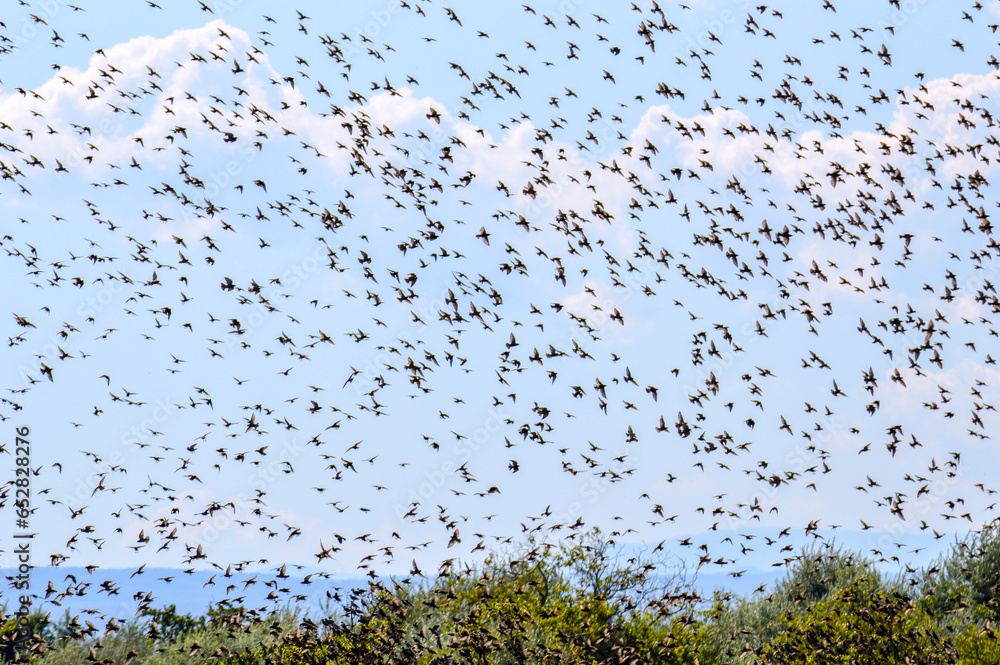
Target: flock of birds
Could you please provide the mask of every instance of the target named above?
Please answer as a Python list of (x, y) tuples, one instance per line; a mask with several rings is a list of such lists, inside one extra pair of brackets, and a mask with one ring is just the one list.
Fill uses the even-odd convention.
[[(502, 3), (503, 20), (480, 9), (422, 0), (395, 3), (386, 23), (353, 33), (325, 8), (273, 8), (267, 17), (206, 2), (191, 2), (192, 27), (167, 37), (101, 45), (72, 26), (101, 7), (70, 5), (52, 16), (24, 0), (0, 26), (1, 57), (56, 61), (46, 79), (24, 84), (8, 69), (0, 93), (0, 191), (8, 366), (0, 415), (7, 428), (29, 423), (34, 430), (32, 524), (51, 564), (86, 565), (92, 574), (123, 550), (147, 567), (214, 568), (230, 596), (232, 571), (276, 571), (268, 599), (305, 598), (306, 588), (285, 583), (297, 566), (332, 571), (432, 576), (523, 538), (576, 538), (598, 524), (609, 538), (693, 556), (691, 565), (741, 576), (751, 556), (786, 566), (802, 542), (873, 529), (871, 552), (912, 571), (913, 538), (972, 530), (995, 519), (996, 327), (1000, 247), (993, 233), (990, 178), (1000, 154), (990, 93), (998, 89), (991, 9), (963, 1), (945, 10), (965, 37), (926, 36), (926, 71), (951, 58), (970, 74), (943, 76), (899, 70), (906, 26), (865, 22), (829, 2), (747, 5), (705, 22), (702, 7), (663, 2), (559, 8)], [(92, 582), (74, 579), (44, 592), (46, 602), (83, 594)], [(126, 12), (148, 22), (165, 10), (154, 2), (133, 2)], [(864, 8), (868, 17), (899, 15), (898, 1)], [(801, 30), (807, 10), (825, 18)]]

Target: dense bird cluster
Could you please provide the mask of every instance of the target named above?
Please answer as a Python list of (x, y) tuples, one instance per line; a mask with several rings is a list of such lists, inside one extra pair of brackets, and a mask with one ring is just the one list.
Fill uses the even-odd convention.
[[(0, 24), (3, 58), (53, 62), (49, 72), (6, 70), (0, 102), (0, 186), (7, 363), (0, 415), (7, 427), (27, 422), (36, 432), (33, 524), (52, 564), (98, 565), (122, 549), (141, 565), (216, 569), (228, 596), (239, 596), (231, 573), (267, 567), (277, 575), (268, 599), (304, 598), (308, 588), (283, 584), (299, 565), (337, 573), (432, 575), (516, 538), (573, 538), (597, 524), (612, 538), (690, 556), (693, 566), (742, 575), (748, 565), (787, 565), (800, 542), (871, 530), (874, 556), (910, 568), (920, 537), (972, 530), (995, 518), (997, 273), (1000, 262), (990, 184), (1000, 152), (991, 111), (998, 88), (994, 14), (978, 2), (949, 5), (941, 33), (913, 41), (918, 15), (888, 1), (846, 11), (826, 3), (735, 4), (723, 12), (675, 3), (447, 6), (438, 1), (408, 0), (353, 32), (330, 7), (268, 7), (269, 16), (213, 2), (185, 2), (185, 27), (169, 35), (105, 43), (73, 27), (106, 7), (86, 4), (48, 13), (24, 0)], [(122, 12), (151, 27), (164, 7), (131, 1)], [(87, 591), (87, 582), (44, 592), (54, 600)]]

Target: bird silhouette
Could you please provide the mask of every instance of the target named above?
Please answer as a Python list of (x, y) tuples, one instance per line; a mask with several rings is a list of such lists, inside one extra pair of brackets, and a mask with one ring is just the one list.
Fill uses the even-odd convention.
[[(0, 419), (45, 419), (55, 440), (85, 441), (89, 451), (33, 447), (37, 511), (67, 552), (45, 552), (54, 561), (125, 562), (137, 584), (162, 564), (212, 571), (204, 589), (236, 594), (243, 547), (261, 548), (251, 567), (273, 602), (290, 599), (298, 565), (373, 571), (411, 547), (413, 576), (488, 550), (518, 533), (573, 540), (598, 523), (621, 540), (675, 544), (698, 565), (748, 577), (755, 556), (784, 567), (789, 544), (831, 536), (837, 521), (874, 533), (921, 524), (937, 538), (993, 519), (990, 433), (995, 425), (996, 243), (989, 177), (998, 156), (989, 55), (976, 47), (995, 33), (977, 6), (933, 8), (941, 30), (921, 37), (920, 58), (947, 63), (912, 75), (898, 40), (913, 24), (883, 25), (877, 9), (834, 7), (761, 6), (699, 35), (697, 7), (619, 6), (569, 15), (523, 5), (516, 23), (496, 20), (487, 8), (410, 2), (393, 8), (413, 31), (354, 30), (345, 17), (319, 4), (234, 15), (202, 2), (178, 4), (186, 26), (138, 51), (126, 41), (94, 47), (63, 18), (21, 3), (0, 26), (44, 26), (46, 37), (0, 50), (8, 61), (0, 187), (10, 212), (0, 243), (9, 290), (8, 349), (11, 359)], [(165, 34), (163, 7), (148, 1), (119, 9), (137, 34)], [(110, 8), (73, 8), (89, 21), (111, 20)], [(606, 511), (636, 498), (651, 500), (649, 511)], [(57, 62), (45, 79), (22, 63)], [(212, 541), (205, 531), (225, 516), (224, 537)], [(59, 602), (62, 591), (49, 584), (43, 600)], [(754, 530), (756, 553), (737, 534)]]

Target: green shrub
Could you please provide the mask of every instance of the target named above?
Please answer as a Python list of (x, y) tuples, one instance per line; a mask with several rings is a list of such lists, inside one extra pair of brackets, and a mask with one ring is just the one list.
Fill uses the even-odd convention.
[(706, 655), (712, 662), (730, 665), (747, 662), (746, 657), (777, 638), (790, 618), (803, 615), (815, 605), (848, 586), (862, 579), (875, 580), (879, 586), (884, 583), (869, 560), (831, 544), (805, 548), (798, 556), (784, 577), (777, 582), (769, 596), (753, 599), (739, 599), (719, 592), (715, 595), (711, 606), (704, 614), (711, 637)]
[(48, 615), (35, 610), (26, 616), (19, 629), (16, 615), (7, 615), (0, 610), (0, 662), (7, 663), (19, 662), (18, 658), (27, 659), (31, 653), (37, 653), (44, 649), (46, 644), (53, 638)]
[(921, 605), (935, 616), (941, 623), (960, 622), (975, 622), (980, 626), (984, 620), (1000, 621), (1000, 526), (993, 524), (956, 541), (949, 552), (923, 571)]
[(150, 653), (152, 648), (152, 641), (147, 636), (144, 627), (137, 621), (130, 621), (117, 630), (113, 630), (99, 637), (85, 637), (81, 631), (75, 637), (69, 634), (63, 635), (54, 639), (49, 649), (38, 659), (38, 663), (46, 665), (76, 665), (93, 659), (102, 660), (109, 660), (116, 664), (135, 663)]
[(932, 618), (901, 593), (884, 589), (873, 579), (860, 579), (830, 597), (815, 604), (802, 614), (788, 614), (786, 627), (772, 643), (765, 645), (757, 652), (764, 662), (785, 665), (944, 665), (954, 663), (957, 656), (953, 643), (940, 634)]
[(510, 556), (489, 556), (481, 566), (458, 573), (447, 573), (426, 584), (371, 585), (355, 594), (343, 621), (325, 620), (323, 633), (314, 624), (224, 660), (225, 665), (340, 663), (411, 663), (419, 665), (459, 662), (497, 665), (531, 663), (661, 662), (694, 664), (709, 635), (695, 619), (695, 612), (675, 609), (672, 603), (639, 605), (638, 599), (649, 596), (654, 584), (644, 577), (648, 569), (636, 559), (625, 561), (614, 552), (592, 543), (570, 547), (536, 546)]
[(957, 665), (995, 665), (1000, 663), (1000, 635), (995, 628), (979, 628), (969, 625), (953, 639), (958, 655)]
[[(900, 583), (885, 581), (868, 560), (830, 544), (805, 549), (767, 597), (745, 599), (718, 593), (707, 604), (677, 575), (661, 579), (649, 575), (661, 563), (626, 555), (595, 531), (573, 544), (554, 545), (531, 542), (513, 553), (490, 555), (478, 566), (445, 565), (436, 577), (419, 583), (373, 583), (351, 592), (344, 606), (313, 621), (290, 605), (264, 614), (220, 603), (203, 616), (179, 615), (174, 606), (146, 610), (127, 623), (99, 629), (87, 620), (68, 616), (53, 624), (39, 614), (29, 622), (36, 644), (33, 661), (41, 665), (76, 665), (87, 662), (120, 665), (338, 665), (377, 664), (436, 665), (466, 663), (477, 665), (652, 663), (695, 665), (940, 665), (999, 665), (1000, 657), (996, 628), (997, 534), (995, 527), (962, 540), (912, 587), (923, 595), (908, 596)], [(0, 636), (10, 641), (14, 623), (0, 615)]]
[(156, 624), (160, 633), (164, 639), (171, 640), (189, 633), (198, 628), (203, 628), (206, 624), (205, 616), (195, 617), (189, 614), (179, 615), (176, 611), (176, 606), (172, 604), (161, 609), (153, 608), (143, 609), (140, 613), (140, 617), (147, 617)]

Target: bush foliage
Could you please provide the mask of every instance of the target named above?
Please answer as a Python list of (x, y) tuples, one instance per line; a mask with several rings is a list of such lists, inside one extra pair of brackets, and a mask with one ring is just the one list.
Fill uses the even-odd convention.
[(888, 580), (865, 558), (830, 544), (808, 548), (792, 559), (785, 575), (768, 593), (742, 598), (720, 593), (701, 599), (680, 573), (663, 577), (665, 562), (627, 556), (595, 531), (583, 543), (556, 545), (530, 543), (514, 553), (492, 555), (478, 566), (445, 567), (436, 577), (379, 582), (354, 590), (336, 612), (311, 617), (290, 606), (262, 615), (241, 607), (215, 606), (204, 616), (179, 615), (174, 606), (145, 610), (130, 622), (98, 629), (88, 621), (67, 615), (55, 622), (37, 612), (28, 619), (30, 636), (21, 634), (20, 650), (14, 651), (14, 619), (0, 612), (0, 663), (36, 662), (42, 665), (196, 665), (445, 664), (500, 665), (530, 663), (667, 663), (709, 665), (896, 665), (995, 665), (1000, 663), (1000, 637), (997, 633), (1000, 574), (1000, 530), (993, 526), (956, 542), (951, 551), (913, 578)]

